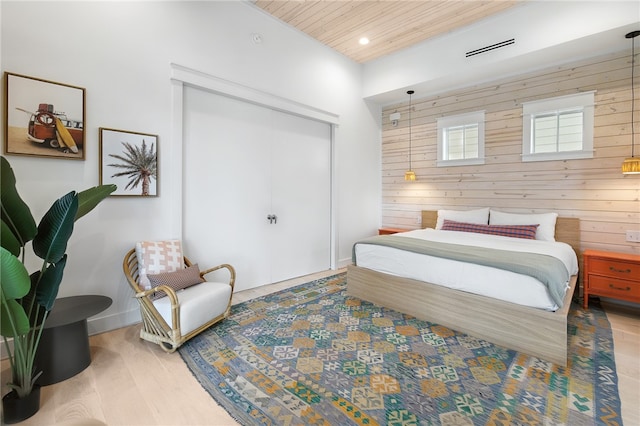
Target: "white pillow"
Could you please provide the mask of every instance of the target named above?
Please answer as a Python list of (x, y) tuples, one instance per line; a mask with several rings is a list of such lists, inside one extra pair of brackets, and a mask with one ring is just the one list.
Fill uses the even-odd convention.
[(558, 214), (554, 213), (524, 214), (507, 213), (494, 210), (490, 210), (489, 224), (494, 225), (539, 225), (536, 232), (536, 239), (546, 241), (555, 241), (555, 227)]
[(438, 215), (435, 229), (441, 229), (445, 219), (460, 222), (476, 224), (488, 224), (489, 212), (489, 207), (478, 209), (461, 211), (457, 210), (438, 210)]

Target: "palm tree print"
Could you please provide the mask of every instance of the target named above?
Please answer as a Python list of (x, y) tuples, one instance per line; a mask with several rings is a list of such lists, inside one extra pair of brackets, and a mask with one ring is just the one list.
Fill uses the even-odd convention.
[(118, 177), (125, 176), (129, 178), (128, 182), (125, 189), (135, 189), (142, 183), (142, 196), (148, 196), (151, 179), (157, 179), (157, 161), (154, 143), (148, 149), (144, 138), (141, 146), (135, 146), (126, 142), (121, 142), (124, 147), (123, 155), (108, 154), (109, 156), (121, 161), (122, 163), (107, 164), (112, 167), (123, 170), (114, 174), (110, 177)]

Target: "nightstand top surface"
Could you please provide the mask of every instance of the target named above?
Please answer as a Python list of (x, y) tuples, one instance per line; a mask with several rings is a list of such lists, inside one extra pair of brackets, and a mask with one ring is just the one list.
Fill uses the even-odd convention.
[(640, 255), (628, 253), (623, 253), (606, 251), (598, 250), (588, 249), (583, 252), (583, 256), (609, 258), (620, 260), (624, 260), (636, 262), (640, 262)]

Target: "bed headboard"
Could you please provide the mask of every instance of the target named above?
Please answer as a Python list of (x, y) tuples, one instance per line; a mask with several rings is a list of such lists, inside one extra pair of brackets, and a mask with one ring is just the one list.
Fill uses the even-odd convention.
[(422, 210), (422, 228), (435, 228), (437, 221), (437, 209), (436, 211), (432, 210)]
[[(578, 256), (579, 260), (581, 258), (580, 243), (580, 223), (578, 218), (558, 217), (556, 221), (555, 236), (556, 240), (569, 244), (574, 250)], [(437, 210), (422, 210), (422, 228), (435, 228), (437, 220)]]

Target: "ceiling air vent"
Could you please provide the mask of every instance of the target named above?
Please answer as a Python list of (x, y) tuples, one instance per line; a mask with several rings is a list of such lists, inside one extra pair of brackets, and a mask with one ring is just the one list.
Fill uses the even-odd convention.
[(515, 44), (515, 40), (514, 38), (504, 41), (477, 49), (466, 52), (465, 57), (469, 57), (484, 53), (500, 48), (505, 47), (509, 45)]

